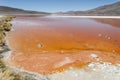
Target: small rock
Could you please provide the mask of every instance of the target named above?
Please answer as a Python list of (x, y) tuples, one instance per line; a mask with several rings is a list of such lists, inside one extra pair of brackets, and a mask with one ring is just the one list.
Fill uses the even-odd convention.
[(101, 35), (103, 34), (98, 34), (99, 37), (103, 36)]
[(42, 44), (38, 44), (38, 46), (40, 49), (43, 45)]
[(99, 57), (95, 54), (94, 54), (89, 55), (93, 58), (97, 58)]
[(113, 50), (111, 51), (114, 53), (117, 51)]
[(111, 37), (108, 37), (108, 39), (111, 39)]

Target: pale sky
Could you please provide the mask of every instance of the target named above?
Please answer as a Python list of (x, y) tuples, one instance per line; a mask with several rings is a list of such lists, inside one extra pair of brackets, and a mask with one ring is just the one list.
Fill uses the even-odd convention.
[(40, 11), (49, 12), (59, 12), (64, 11), (62, 12), (67, 11), (78, 11), (76, 10), (81, 11), (92, 9), (97, 7), (100, 6), (108, 4), (114, 3), (118, 1), (120, 1), (120, 0), (0, 0), (0, 5), (3, 6), (7, 6), (17, 8), (28, 10)]

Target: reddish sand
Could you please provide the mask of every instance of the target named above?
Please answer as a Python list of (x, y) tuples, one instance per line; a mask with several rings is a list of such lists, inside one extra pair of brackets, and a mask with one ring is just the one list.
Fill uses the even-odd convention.
[[(13, 49), (12, 53), (12, 57), (10, 63), (10, 64), (30, 71), (37, 72), (42, 74), (46, 74), (64, 70), (70, 67), (82, 67), (87, 64), (94, 61), (96, 62), (99, 58), (99, 61), (110, 62), (116, 64), (116, 63), (120, 63), (120, 39), (119, 35), (120, 33), (120, 29), (119, 18), (118, 21), (114, 23), (114, 19), (111, 20), (113, 20), (113, 24), (112, 25), (108, 22), (107, 24), (107, 19), (97, 19), (99, 20), (93, 19), (72, 18), (62, 18), (42, 17), (18, 17), (13, 21), (13, 25), (14, 31), (11, 32), (8, 37), (11, 48)], [(96, 58), (91, 57), (91, 54), (95, 54), (99, 56)]]

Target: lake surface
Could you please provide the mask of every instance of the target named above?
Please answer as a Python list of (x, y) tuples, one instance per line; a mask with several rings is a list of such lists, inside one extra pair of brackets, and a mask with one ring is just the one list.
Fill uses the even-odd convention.
[[(78, 18), (74, 17), (76, 18), (65, 17), (67, 18), (61, 17), (17, 17), (13, 22), (13, 31), (9, 33), (8, 39), (10, 47), (12, 48), (12, 56), (10, 62), (9, 60), (9, 64), (29, 71), (36, 72), (43, 74), (45, 74), (62, 71), (68, 69), (69, 67), (73, 67), (80, 68), (91, 62), (103, 61), (104, 62), (110, 62), (114, 64), (120, 63), (120, 19), (104, 19)], [(90, 56), (94, 54), (98, 56), (96, 57), (100, 59), (99, 60), (92, 57)]]

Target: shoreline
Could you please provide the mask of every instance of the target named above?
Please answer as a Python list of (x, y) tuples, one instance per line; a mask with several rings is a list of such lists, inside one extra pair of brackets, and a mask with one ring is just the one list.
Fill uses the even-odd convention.
[[(97, 80), (118, 80), (120, 79), (119, 75), (120, 77), (120, 64), (113, 65), (112, 63), (104, 62), (92, 62), (90, 63), (83, 68), (75, 68), (71, 67), (68, 69), (62, 72), (57, 72), (52, 74), (48, 74), (46, 75), (40, 74), (36, 72), (33, 72), (18, 68), (14, 66), (6, 65), (8, 68), (16, 72), (17, 73), (27, 76), (31, 78), (33, 79), (31, 80), (74, 80), (72, 79), (77, 80), (81, 79), (90, 80), (96, 80), (99, 76), (99, 79)], [(83, 77), (86, 76), (88, 77)], [(113, 75), (115, 76), (112, 76)]]
[[(71, 15), (71, 16), (70, 15), (54, 15), (54, 14), (53, 15), (46, 15), (46, 16), (44, 16), (44, 17), (63, 17), (63, 18), (114, 18), (114, 19), (120, 19), (120, 16), (74, 16), (74, 15)], [(39, 14), (36, 14), (36, 15), (35, 14), (34, 15), (29, 15), (29, 14), (16, 14), (16, 16), (33, 16), (34, 17), (34, 16), (41, 17), (41, 16), (39, 16)], [(0, 18), (6, 16), (6, 15), (0, 15)], [(43, 16), (42, 17), (43, 17)]]
[(53, 15), (49, 16), (52, 17), (61, 17), (65, 18), (63, 17), (68, 18), (66, 17), (70, 18), (68, 17), (73, 18), (113, 18), (117, 19), (115, 18), (120, 19), (120, 16), (65, 16)]
[[(27, 80), (74, 80), (72, 79), (77, 80), (81, 79), (86, 80), (97, 80), (95, 79), (101, 80), (118, 80), (120, 79), (119, 75), (120, 77), (120, 64), (117, 64), (115, 65), (109, 62), (92, 62), (88, 64), (83, 68), (77, 68), (71, 67), (68, 69), (62, 72), (58, 72), (50, 74), (47, 74), (45, 75), (35, 72), (28, 71), (17, 67), (5, 64), (8, 69), (10, 69), (10, 70), (22, 75), (25, 76), (29, 77), (29, 79)], [(6, 56), (7, 54), (9, 52), (6, 52)], [(83, 77), (86, 76), (88, 77)], [(11, 53), (10, 51), (9, 53)], [(22, 80), (24, 80), (23, 78)], [(94, 56), (93, 57), (94, 59)], [(115, 76), (112, 76), (113, 75)], [(99, 79), (98, 78), (99, 76)]]

